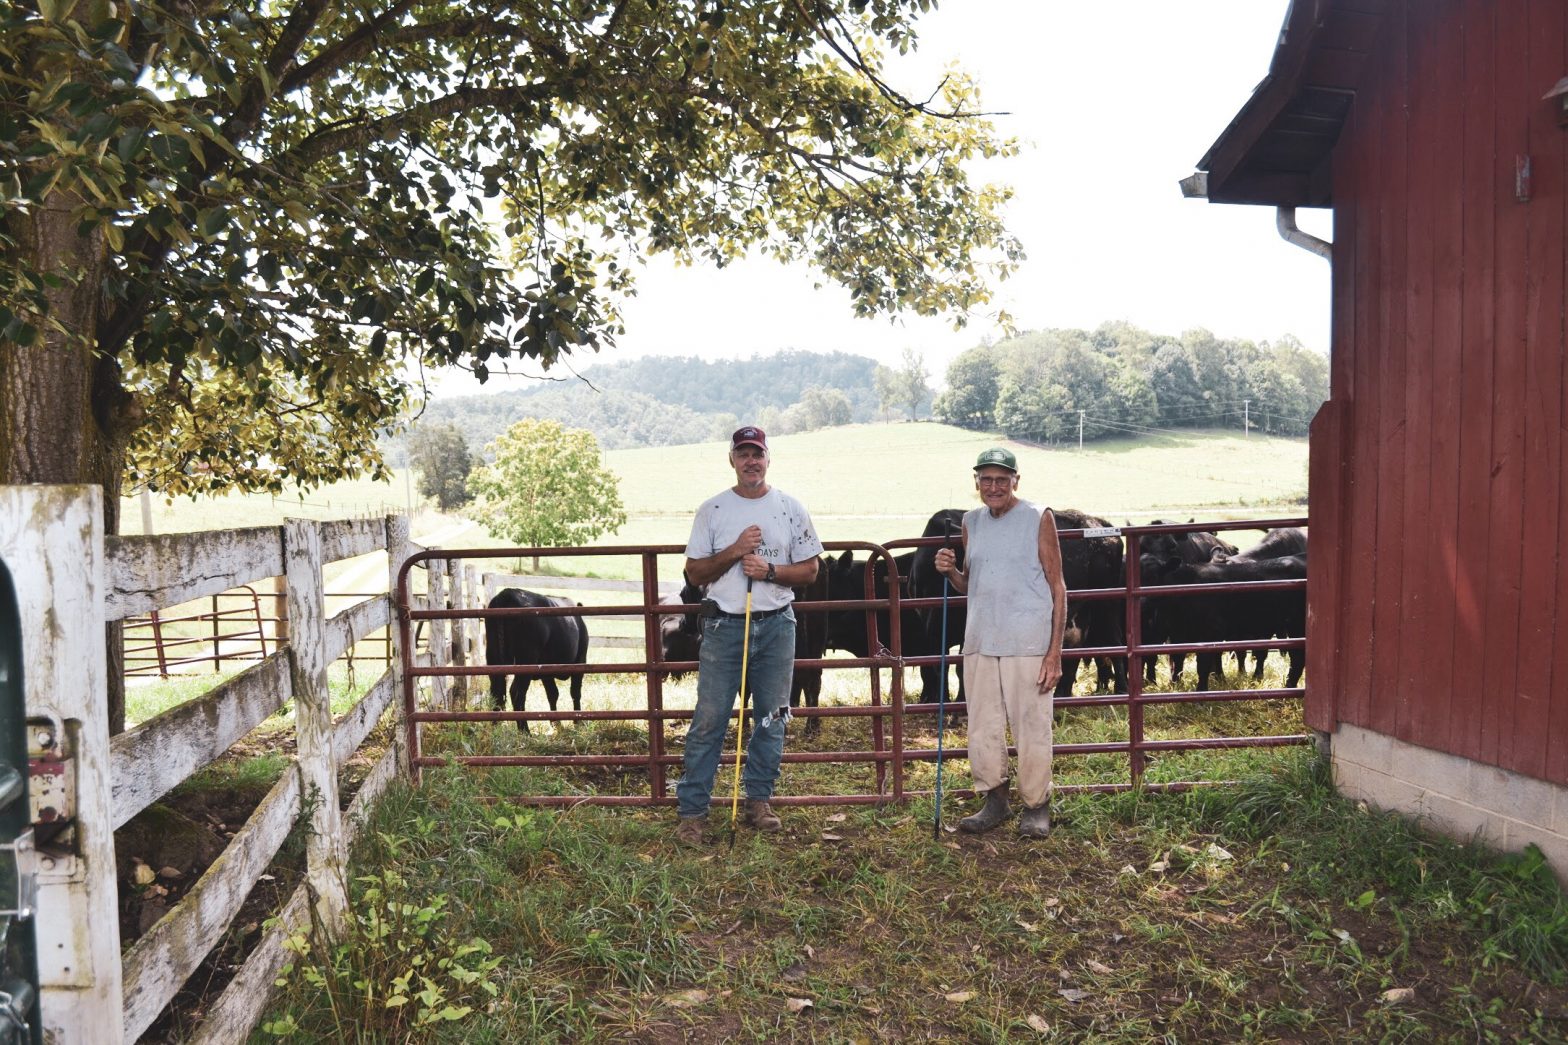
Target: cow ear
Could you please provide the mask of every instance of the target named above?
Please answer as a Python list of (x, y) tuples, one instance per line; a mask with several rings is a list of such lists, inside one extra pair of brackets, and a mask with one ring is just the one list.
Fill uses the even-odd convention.
[(837, 562), (841, 568), (847, 569), (852, 565), (853, 559), (853, 551), (847, 548), (838, 558)]

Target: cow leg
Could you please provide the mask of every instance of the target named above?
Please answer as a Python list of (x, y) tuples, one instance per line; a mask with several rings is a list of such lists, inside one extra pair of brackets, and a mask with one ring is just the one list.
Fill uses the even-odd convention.
[[(520, 674), (513, 677), (510, 691), (512, 710), (516, 712), (525, 711), (527, 691), (530, 683), (530, 676)], [(520, 719), (516, 722), (518, 729), (524, 733), (530, 733), (529, 727), (526, 721)]]
[(491, 710), (496, 711), (503, 711), (506, 706), (506, 675), (502, 673), (489, 675), (489, 681), (491, 696)]
[[(794, 707), (804, 707), (816, 709), (819, 705), (823, 671), (819, 669), (796, 669), (792, 677), (790, 705)], [(821, 720), (816, 717), (811, 717), (806, 720), (803, 733), (807, 737), (815, 737), (821, 733)]]
[(1288, 652), (1289, 668), (1286, 683), (1287, 687), (1296, 687), (1299, 683), (1304, 670), (1304, 663), (1305, 659), (1304, 650), (1291, 648)]
[(582, 708), (582, 695), (583, 675), (579, 674), (570, 676), (569, 689), (574, 711), (580, 711)]
[(1062, 674), (1056, 686), (1054, 693), (1055, 699), (1063, 699), (1072, 696), (1078, 673), (1082, 662), (1082, 658), (1062, 656)]
[[(559, 695), (558, 688), (554, 679), (547, 676), (542, 676), (541, 680), (548, 702), (550, 710), (553, 712), (557, 710)], [(553, 724), (558, 728), (560, 723)]]
[[(1252, 674), (1254, 681), (1261, 681), (1264, 673), (1265, 663), (1268, 655), (1270, 651), (1266, 648), (1251, 651), (1255, 662)], [(1243, 664), (1241, 669), (1245, 670), (1245, 665)]]
[(1184, 675), (1185, 670), (1186, 654), (1183, 653), (1170, 654), (1171, 679), (1174, 686), (1176, 681)]
[(1223, 678), (1223, 671), (1219, 654), (1211, 653), (1198, 653), (1196, 659), (1199, 679), (1198, 680), (1197, 691), (1207, 691), (1209, 687), (1209, 680), (1211, 675), (1219, 675)]

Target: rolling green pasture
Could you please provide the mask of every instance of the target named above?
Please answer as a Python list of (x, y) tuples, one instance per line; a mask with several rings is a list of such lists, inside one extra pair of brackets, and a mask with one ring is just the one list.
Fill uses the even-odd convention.
[[(1039, 447), (1003, 441), (1019, 456), (1023, 496), (1055, 506), (1079, 508), (1120, 524), (1166, 518), (1227, 519), (1305, 514), (1308, 442), (1210, 429), (1088, 444), (1084, 449)], [(994, 437), (932, 422), (850, 426), (773, 438), (771, 481), (806, 503), (824, 540), (886, 541), (916, 535), (937, 508), (975, 505), (970, 469), (979, 451), (1000, 441)], [(628, 521), (618, 532), (595, 541), (598, 546), (685, 544), (696, 505), (733, 482), (723, 442), (607, 452), (605, 463), (618, 476)], [(280, 496), (240, 495), (154, 502), (153, 530), (165, 532), (279, 524), (286, 517), (331, 518), (405, 510), (405, 476), (399, 471), (389, 484), (358, 480)], [(417, 540), (447, 548), (505, 546), (459, 516), (444, 516), (417, 500), (412, 530)], [(595, 556), (543, 560), (544, 572), (626, 578), (635, 576), (634, 560)], [(122, 533), (141, 533), (140, 502), (128, 497), (122, 504)], [(661, 577), (678, 577), (679, 556), (660, 561)]]

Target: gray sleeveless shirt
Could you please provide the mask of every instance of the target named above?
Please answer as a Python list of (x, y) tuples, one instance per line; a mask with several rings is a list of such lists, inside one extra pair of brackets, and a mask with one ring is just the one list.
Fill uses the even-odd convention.
[(1043, 507), (1021, 500), (998, 519), (984, 506), (971, 510), (964, 517), (967, 538), (965, 571), (967, 579), (967, 615), (963, 653), (996, 656), (1021, 656), (1044, 655), (1049, 647), (1053, 615), (1053, 596), (1039, 559), (1038, 543)]

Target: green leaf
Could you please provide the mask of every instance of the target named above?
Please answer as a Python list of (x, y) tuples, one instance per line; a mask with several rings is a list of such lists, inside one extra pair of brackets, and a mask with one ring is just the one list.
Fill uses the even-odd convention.
[(201, 212), (198, 223), (198, 227), (202, 235), (206, 238), (213, 238), (226, 227), (229, 221), (229, 213), (227, 208), (221, 205)]

